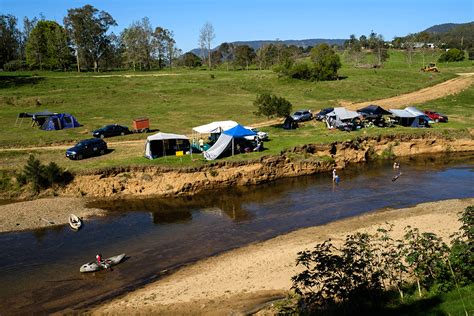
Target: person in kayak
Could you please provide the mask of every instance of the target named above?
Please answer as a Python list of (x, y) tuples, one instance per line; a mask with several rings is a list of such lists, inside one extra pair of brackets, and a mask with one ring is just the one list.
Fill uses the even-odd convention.
[(100, 266), (104, 263), (103, 262), (102, 256), (100, 253), (96, 255), (97, 264)]

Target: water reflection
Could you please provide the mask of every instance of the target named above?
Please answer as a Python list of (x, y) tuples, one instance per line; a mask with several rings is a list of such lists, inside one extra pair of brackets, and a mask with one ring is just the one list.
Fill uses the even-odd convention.
[[(283, 180), (254, 187), (242, 187), (189, 197), (173, 199), (147, 199), (103, 200), (92, 201), (89, 206), (110, 210), (110, 216), (86, 221), (83, 229), (76, 233), (63, 226), (36, 231), (0, 234), (0, 311), (7, 314), (50, 313), (69, 306), (86, 307), (96, 300), (121, 293), (124, 289), (136, 287), (157, 277), (162, 271), (256, 241), (267, 239), (299, 228), (323, 224), (337, 219), (360, 214), (384, 207), (401, 207), (439, 199), (474, 197), (473, 180), (473, 154), (460, 157), (440, 157), (400, 161), (404, 175), (395, 182), (391, 181), (393, 173), (392, 162), (379, 162), (371, 164), (356, 165), (339, 172), (342, 182), (333, 191), (331, 173)], [(113, 272), (93, 275), (80, 275), (78, 271), (80, 265), (93, 259), (98, 250), (106, 256), (125, 252), (131, 259), (118, 266)]]

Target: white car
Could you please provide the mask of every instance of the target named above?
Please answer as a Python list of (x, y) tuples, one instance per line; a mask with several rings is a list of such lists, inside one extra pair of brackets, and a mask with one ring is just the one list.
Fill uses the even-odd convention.
[[(260, 141), (264, 141), (268, 139), (268, 133), (257, 130), (259, 129), (254, 128), (250, 129), (256, 133), (257, 133), (257, 137)], [(248, 140), (254, 140), (255, 136), (245, 136), (244, 138)]]

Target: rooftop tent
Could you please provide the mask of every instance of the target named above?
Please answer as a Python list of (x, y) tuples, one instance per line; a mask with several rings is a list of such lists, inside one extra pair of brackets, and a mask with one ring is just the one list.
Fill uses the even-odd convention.
[(389, 111), (391, 112), (397, 123), (403, 126), (408, 127), (427, 127), (428, 123), (426, 119), (424, 114), (422, 115), (418, 115), (406, 110), (394, 109), (390, 109)]
[(326, 121), (328, 128), (336, 128), (346, 122), (343, 121), (349, 121), (360, 116), (360, 114), (354, 111), (345, 109), (344, 107), (335, 107), (334, 110), (326, 115), (327, 119)]
[(189, 150), (190, 146), (189, 138), (184, 135), (165, 133), (160, 132), (158, 133), (147, 137), (145, 149), (145, 157), (150, 159), (154, 159), (160, 157), (168, 155), (176, 155), (176, 151), (185, 151)]
[(192, 131), (202, 134), (221, 133), (222, 131), (227, 130), (237, 125), (238, 125), (238, 123), (234, 121), (219, 121), (215, 122), (211, 122), (211, 123), (200, 126), (194, 127)]
[(69, 128), (74, 128), (79, 127), (81, 126), (74, 116), (68, 113), (62, 113), (60, 114), (55, 114), (51, 116), (47, 117), (43, 124), (41, 125), (41, 129), (44, 130), (59, 130)]
[(392, 113), (388, 111), (377, 105), (371, 105), (367, 106), (356, 111), (358, 112), (364, 114), (362, 115), (371, 116), (376, 116), (389, 115)]

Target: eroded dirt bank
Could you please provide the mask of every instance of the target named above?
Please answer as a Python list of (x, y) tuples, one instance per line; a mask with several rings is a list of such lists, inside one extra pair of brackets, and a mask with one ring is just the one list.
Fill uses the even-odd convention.
[(468, 135), (461, 139), (451, 139), (424, 135), (422, 136), (381, 136), (374, 138), (362, 137), (355, 140), (322, 145), (304, 145), (282, 153), (278, 156), (263, 157), (259, 160), (238, 162), (216, 162), (199, 168), (173, 169), (158, 167), (128, 168), (117, 168), (97, 171), (87, 174), (77, 175), (73, 181), (57, 194), (64, 196), (111, 197), (142, 196), (152, 195), (165, 197), (169, 196), (190, 195), (209, 190), (239, 185), (249, 185), (272, 181), (282, 178), (300, 176), (328, 172), (334, 167), (343, 168), (349, 163), (356, 163), (363, 162), (380, 157), (403, 157), (421, 154), (433, 154), (451, 152), (461, 152), (474, 151), (474, 140)]

